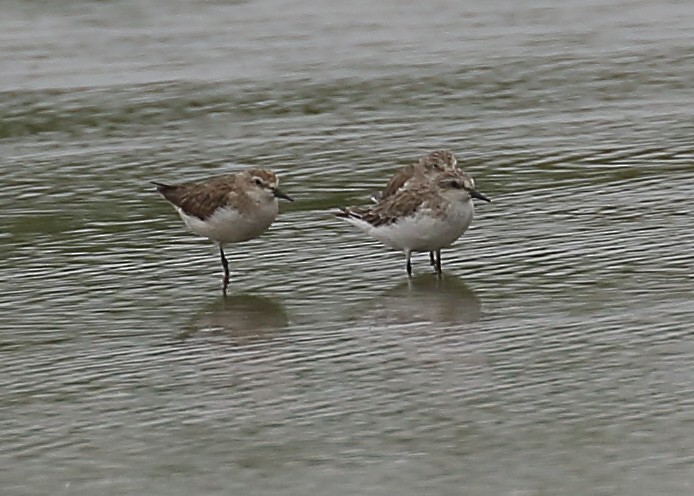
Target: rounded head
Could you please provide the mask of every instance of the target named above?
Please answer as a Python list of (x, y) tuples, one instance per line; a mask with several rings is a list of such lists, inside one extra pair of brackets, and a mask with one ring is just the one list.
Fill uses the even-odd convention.
[(275, 201), (278, 197), (293, 201), (290, 197), (283, 193), (279, 188), (279, 179), (274, 172), (266, 169), (252, 168), (240, 173), (239, 177), (243, 182), (247, 189), (248, 194), (258, 200), (271, 200)]
[(438, 171), (451, 171), (456, 169), (457, 165), (457, 159), (451, 151), (447, 150), (436, 150), (419, 159), (418, 164), (431, 171), (435, 170)]
[(441, 193), (465, 201), (475, 198), (490, 202), (490, 199), (476, 190), (474, 181), (470, 176), (459, 170), (447, 171), (439, 175), (431, 184), (440, 189)]

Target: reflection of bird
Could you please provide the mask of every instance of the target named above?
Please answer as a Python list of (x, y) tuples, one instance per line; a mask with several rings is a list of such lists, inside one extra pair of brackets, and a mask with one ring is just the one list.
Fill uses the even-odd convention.
[(195, 315), (185, 330), (179, 336), (185, 340), (195, 334), (204, 332), (224, 334), (241, 343), (262, 339), (267, 339), (288, 326), (288, 317), (282, 304), (275, 300), (261, 296), (246, 294), (239, 294), (230, 296), (212, 303)]
[(437, 277), (427, 274), (412, 278), (390, 289), (372, 300), (367, 311), (359, 310), (361, 315), (368, 315), (369, 319), (378, 321), (383, 319), (389, 324), (405, 324), (419, 322), (448, 323), (469, 323), (478, 321), (481, 316), (481, 303), (475, 293), (461, 280), (455, 276)]
[(472, 198), (477, 198), (488, 202), (492, 200), (475, 190), (473, 179), (458, 169), (441, 173), (428, 182), (415, 184), (401, 189), (375, 205), (364, 208), (343, 208), (337, 215), (388, 246), (405, 252), (408, 277), (412, 275), (411, 260), (411, 252), (436, 252), (436, 271), (441, 275), (441, 249), (449, 246), (465, 232), (472, 221), (474, 210)]
[(218, 243), (221, 261), (224, 269), (223, 291), (226, 295), (229, 279), (229, 267), (223, 248), (225, 244), (241, 242), (256, 238), (269, 228), (278, 214), (278, 198), (292, 199), (278, 189), (279, 180), (273, 171), (255, 168), (232, 174), (214, 177), (204, 181), (170, 185), (154, 183), (159, 193), (174, 206), (188, 228), (198, 234)]

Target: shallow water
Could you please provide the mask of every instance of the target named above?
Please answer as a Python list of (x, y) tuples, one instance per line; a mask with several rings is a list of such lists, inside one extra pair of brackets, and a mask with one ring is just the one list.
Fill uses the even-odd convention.
[[(501, 494), (685, 495), (694, 481), (692, 299), (692, 189), (694, 185), (692, 27), (694, 8), (687, 2), (597, 0), (585, 3), (531, 0), (526, 2), (346, 3), (335, 5), (309, 1), (199, 2), (65, 0), (61, 2), (7, 2), (0, 17), (0, 146), (3, 193), (0, 197), (0, 348), (1, 352), (0, 483), (4, 494)], [(415, 278), (406, 280), (403, 255), (384, 248), (331, 215), (337, 206), (364, 203), (397, 167), (442, 146), (451, 149), (493, 203), (478, 205), (473, 227), (444, 256), (444, 278), (434, 277), (425, 254), (414, 257)], [(187, 232), (173, 210), (154, 193), (149, 181), (199, 178), (253, 165), (273, 167), (295, 203), (283, 203), (280, 218), (262, 238), (227, 249), (233, 273), (229, 298), (220, 295), (221, 268), (213, 245)]]

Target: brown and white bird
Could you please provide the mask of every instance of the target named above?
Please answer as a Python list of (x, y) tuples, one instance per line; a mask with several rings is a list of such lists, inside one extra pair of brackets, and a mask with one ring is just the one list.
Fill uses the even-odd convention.
[(153, 182), (158, 192), (173, 205), (187, 227), (196, 234), (203, 236), (218, 244), (222, 264), (224, 269), (223, 290), (225, 296), (229, 281), (229, 267), (224, 251), (224, 245), (242, 242), (256, 238), (268, 229), (278, 215), (278, 198), (294, 201), (278, 188), (279, 180), (274, 172), (259, 168), (252, 168), (237, 173), (213, 177), (202, 181), (170, 185)]
[[(457, 160), (452, 151), (443, 149), (433, 151), (422, 157), (416, 162), (403, 167), (394, 174), (384, 189), (372, 195), (371, 198), (374, 203), (377, 203), (396, 193), (403, 188), (429, 181), (432, 177), (447, 171), (457, 170)], [(436, 266), (435, 252), (430, 252), (430, 264)]]
[(376, 204), (365, 208), (343, 208), (336, 215), (388, 246), (403, 251), (406, 256), (406, 267), (408, 276), (412, 275), (411, 256), (412, 252), (428, 252), (436, 254), (434, 263), (437, 273), (441, 275), (441, 249), (448, 247), (460, 237), (470, 226), (474, 213), (473, 198), (491, 202), (489, 198), (476, 190), (473, 178), (457, 169), (443, 172), (433, 177), (427, 182), (420, 182), (399, 189)]

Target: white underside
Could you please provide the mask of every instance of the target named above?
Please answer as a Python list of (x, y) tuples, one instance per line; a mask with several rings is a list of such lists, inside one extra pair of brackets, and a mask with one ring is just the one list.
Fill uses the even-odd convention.
[(466, 202), (459, 202), (450, 205), (443, 217), (433, 217), (425, 211), (402, 219), (391, 224), (374, 227), (361, 219), (353, 218), (346, 218), (346, 220), (366, 233), (390, 247), (407, 252), (424, 252), (435, 251), (449, 246), (459, 238), (470, 226), (474, 213), (474, 207), (471, 200)]
[(178, 206), (176, 209), (187, 227), (195, 233), (221, 244), (243, 242), (257, 237), (268, 229), (277, 216), (279, 203), (275, 200), (260, 205), (249, 214), (241, 214), (236, 210), (229, 207), (224, 207), (216, 210), (212, 216), (204, 220), (185, 214)]

